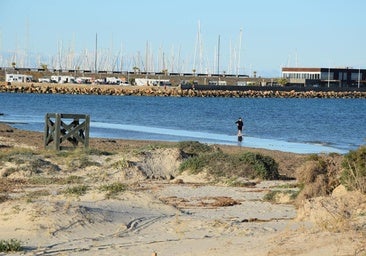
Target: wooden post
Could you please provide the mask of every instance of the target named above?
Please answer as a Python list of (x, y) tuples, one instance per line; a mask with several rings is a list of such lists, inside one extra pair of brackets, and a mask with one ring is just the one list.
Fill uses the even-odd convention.
[(90, 116), (88, 115), (86, 115), (85, 122), (86, 123), (85, 126), (85, 136), (84, 147), (87, 148), (89, 147), (89, 138), (90, 122)]
[(48, 146), (47, 145), (47, 143), (49, 135), (50, 130), (49, 129), (48, 122), (49, 118), (47, 113), (45, 116), (44, 136), (44, 147)]
[(54, 139), (55, 143), (55, 150), (60, 150), (60, 144), (61, 140), (60, 136), (61, 132), (61, 126), (60, 128), (61, 122), (60, 114), (56, 114), (55, 117), (56, 118), (55, 123), (55, 128), (54, 126), (55, 132), (54, 131), (55, 137)]
[(89, 148), (89, 139), (90, 119), (90, 115), (73, 114), (47, 113), (45, 117), (44, 143), (45, 148), (51, 143), (54, 142), (54, 146), (55, 150), (60, 150), (62, 142), (69, 141), (73, 146), (77, 146), (79, 142), (83, 144), (85, 148)]

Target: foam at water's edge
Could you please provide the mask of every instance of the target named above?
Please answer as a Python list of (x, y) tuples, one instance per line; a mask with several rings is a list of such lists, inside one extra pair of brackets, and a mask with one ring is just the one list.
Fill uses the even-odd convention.
[(214, 144), (239, 145), (255, 148), (264, 148), (274, 150), (278, 150), (286, 152), (301, 153), (329, 153), (331, 152), (345, 154), (347, 151), (324, 145), (311, 143), (303, 143), (291, 142), (269, 139), (264, 139), (244, 136), (244, 140), (240, 144), (237, 141), (237, 135), (231, 135), (219, 134), (204, 132), (200, 132), (180, 130), (152, 127), (134, 125), (112, 124), (97, 122), (92, 122), (90, 127), (130, 131), (141, 133), (159, 134), (179, 138), (187, 138), (191, 139), (194, 138), (202, 142)]

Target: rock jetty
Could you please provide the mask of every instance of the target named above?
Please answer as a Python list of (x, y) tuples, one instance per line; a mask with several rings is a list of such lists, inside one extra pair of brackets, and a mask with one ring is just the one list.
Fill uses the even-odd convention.
[(138, 96), (151, 96), (174, 97), (224, 97), (247, 98), (366, 98), (366, 91), (319, 91), (311, 90), (307, 91), (287, 90), (289, 91), (271, 89), (267, 90), (257, 90), (253, 89), (243, 90), (208, 90), (187, 89), (183, 89), (180, 87), (169, 86), (165, 87), (159, 86), (133, 86), (99, 85), (56, 84), (32, 83), (12, 83), (14, 84), (4, 83), (0, 83), (0, 92), (5, 93), (27, 93), (50, 94), (76, 94), (99, 95), (106, 95), (127, 96), (131, 95)]

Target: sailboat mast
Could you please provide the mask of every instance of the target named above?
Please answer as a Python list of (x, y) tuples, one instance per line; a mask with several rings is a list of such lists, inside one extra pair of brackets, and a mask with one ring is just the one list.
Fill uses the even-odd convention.
[(95, 75), (97, 72), (97, 64), (98, 54), (97, 56), (98, 42), (97, 34), (96, 32), (95, 43), (95, 58), (94, 65)]
[(239, 44), (238, 60), (237, 67), (237, 76), (239, 76), (240, 72), (240, 62), (241, 58), (240, 60), (241, 55), (242, 39), (242, 29), (240, 29)]
[(197, 55), (197, 51), (199, 51), (200, 47), (200, 21), (198, 21), (198, 28), (196, 40), (194, 55), (193, 66), (193, 70), (197, 70), (196, 59)]
[(219, 76), (220, 72), (220, 34), (218, 37), (218, 46), (217, 61), (218, 61), (217, 66), (217, 73)]
[(147, 74), (149, 67), (149, 62), (148, 64), (149, 60), (149, 55), (148, 57), (149, 53), (149, 45), (148, 41), (146, 41), (146, 45), (145, 56), (145, 70), (146, 74)]

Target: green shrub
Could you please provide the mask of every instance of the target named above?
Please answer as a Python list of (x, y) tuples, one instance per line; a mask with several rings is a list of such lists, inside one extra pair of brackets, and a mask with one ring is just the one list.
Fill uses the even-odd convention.
[(192, 174), (196, 174), (202, 171), (207, 164), (207, 160), (203, 157), (196, 156), (194, 157), (188, 158), (188, 159), (182, 162), (179, 168), (179, 171), (182, 172), (185, 170), (190, 170), (191, 175)]
[(170, 145), (159, 143), (151, 143), (153, 144), (148, 144), (132, 150), (132, 151), (135, 155), (139, 155), (144, 154), (147, 152), (152, 151), (159, 149), (168, 148), (170, 147)]
[(241, 154), (240, 160), (245, 162), (245, 163), (249, 164), (254, 168), (255, 172), (255, 176), (265, 180), (271, 180), (278, 179), (280, 176), (278, 170), (278, 165), (273, 158), (256, 153), (248, 152), (247, 152), (242, 155)]
[(363, 146), (358, 149), (351, 151), (345, 155), (342, 164), (342, 168), (343, 170), (341, 176), (340, 181), (347, 189), (352, 190), (357, 190), (363, 193), (366, 193), (366, 146)]
[(287, 195), (288, 196), (290, 201), (294, 201), (297, 196), (299, 192), (298, 190), (272, 190), (265, 195), (263, 199), (265, 201), (276, 203), (278, 199), (278, 197), (285, 196)]
[(122, 157), (119, 161), (117, 161), (112, 164), (111, 163), (111, 167), (115, 168), (119, 170), (122, 170), (126, 168), (130, 167), (130, 162), (126, 159)]
[(249, 178), (272, 179), (279, 179), (278, 167), (277, 163), (272, 158), (249, 152), (239, 155), (232, 155), (226, 154), (221, 151), (206, 153), (189, 158), (182, 163), (179, 170), (181, 171), (189, 170), (192, 174), (196, 174), (202, 171), (206, 171), (211, 177), (216, 178), (224, 177), (230, 179), (242, 177)]
[(179, 142), (178, 145), (179, 150), (180, 150), (189, 155), (196, 156), (204, 153), (213, 152), (214, 150), (212, 147), (206, 144), (203, 144), (197, 141), (182, 141), (184, 142)]
[(86, 193), (89, 188), (88, 186), (84, 185), (77, 185), (79, 186), (75, 186), (67, 188), (65, 191), (66, 194), (71, 194), (79, 196), (86, 194)]
[(119, 182), (117, 182), (110, 184), (101, 186), (99, 189), (101, 191), (107, 192), (107, 198), (110, 198), (120, 193), (125, 191), (127, 188), (128, 187), (124, 184)]
[(22, 250), (21, 243), (19, 240), (15, 239), (11, 239), (9, 240), (0, 240), (0, 252), (7, 252), (18, 251)]
[(89, 155), (105, 156), (107, 156), (114, 155), (115, 153), (107, 151), (103, 151), (98, 149), (92, 148), (88, 148), (90, 149), (85, 150), (85, 153)]

